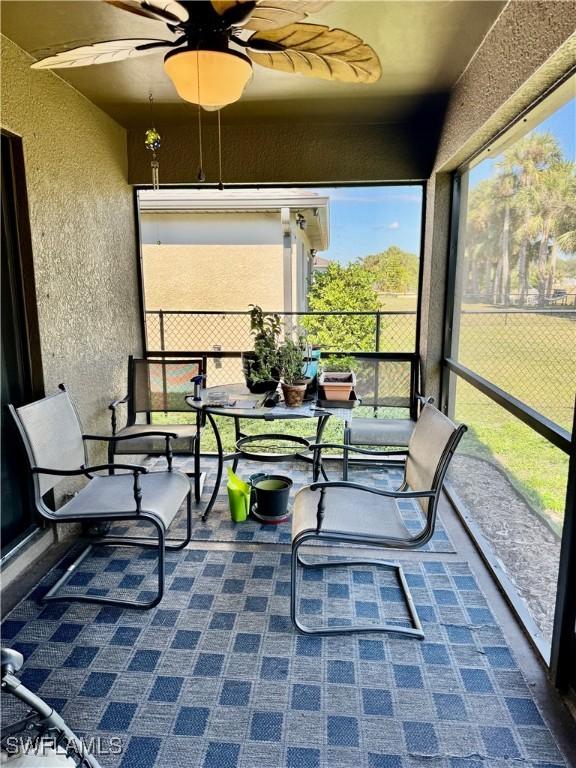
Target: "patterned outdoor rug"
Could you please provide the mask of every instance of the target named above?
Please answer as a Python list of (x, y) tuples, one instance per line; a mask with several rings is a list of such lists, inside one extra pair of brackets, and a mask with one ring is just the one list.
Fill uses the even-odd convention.
[[(216, 503), (205, 523), (199, 519), (208, 502), (214, 486), (215, 476), (214, 461), (204, 459), (202, 467), (208, 473), (199, 514), (195, 506), (193, 533), (193, 539), (198, 541), (291, 544), (291, 521), (277, 525), (264, 525), (253, 519), (240, 523), (234, 523), (230, 516), (225, 478), (223, 479)], [(298, 489), (312, 482), (310, 467), (304, 464), (277, 465), (245, 461), (239, 466), (238, 473), (244, 480), (256, 472), (266, 472), (290, 477), (294, 483), (290, 498), (291, 504)], [(350, 477), (353, 481), (376, 486), (388, 490), (397, 489), (403, 477), (400, 471), (354, 468)], [(455, 549), (442, 522), (438, 518), (435, 532), (430, 542), (420, 551), (443, 553), (454, 553)], [(418, 532), (422, 527), (423, 516), (417, 502), (410, 500), (398, 503), (408, 530)], [(183, 509), (173, 524), (179, 536), (186, 524)], [(192, 472), (190, 460), (175, 460), (175, 467)], [(165, 462), (161, 459), (149, 461), (151, 468), (165, 468)], [(128, 526), (115, 526), (114, 531), (121, 533), (128, 531)], [(338, 479), (335, 471), (329, 471), (330, 479)]]
[[(402, 561), (427, 636), (423, 641), (380, 633), (326, 638), (298, 635), (289, 619), (290, 556), (278, 551), (188, 551), (169, 555), (168, 593), (159, 607), (149, 612), (64, 603), (41, 607), (35, 601), (61, 571), (52, 572), (46, 582), (16, 608), (2, 625), (4, 643), (21, 651), (27, 657), (21, 679), (62, 711), (71, 728), (100, 740), (102, 765), (112, 768), (366, 768), (559, 768), (565, 765), (496, 622), (466, 563)], [(356, 567), (310, 571), (302, 581), (301, 612), (317, 618), (385, 616), (401, 622), (406, 619), (393, 573)], [(149, 554), (105, 550), (100, 557), (87, 559), (73, 579), (72, 590), (103, 592), (117, 587), (122, 595), (137, 597), (151, 586)], [(12, 706), (4, 707), (3, 718), (14, 718)]]

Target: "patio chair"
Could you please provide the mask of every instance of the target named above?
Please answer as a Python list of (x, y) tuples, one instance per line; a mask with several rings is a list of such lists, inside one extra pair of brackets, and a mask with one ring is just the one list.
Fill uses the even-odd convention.
[[(407, 451), (402, 451), (406, 458), (404, 479), (400, 488), (392, 491), (345, 481), (317, 482), (300, 490), (295, 499), (292, 523), (292, 541), (291, 616), (294, 623), (301, 632), (309, 634), (328, 634), (358, 632), (387, 631), (423, 638), (423, 630), (401, 566), (397, 564), (376, 559), (330, 560), (322, 559), (318, 562), (305, 561), (300, 555), (300, 547), (307, 542), (319, 542), (325, 544), (345, 543), (355, 545), (412, 550), (425, 545), (434, 533), (438, 504), (445, 475), (452, 457), (460, 440), (467, 428), (463, 425), (458, 426), (428, 403), (424, 408), (411, 437)], [(298, 566), (309, 568), (347, 567), (356, 565), (372, 565), (396, 571), (412, 623), (410, 628), (391, 623), (311, 627), (302, 623), (298, 616)], [(423, 514), (422, 529), (415, 533), (410, 532), (403, 521), (397, 502), (417, 498)], [(336, 448), (341, 446), (326, 443), (315, 446), (318, 455), (324, 447)], [(364, 449), (349, 449), (365, 455), (371, 452)]]
[[(197, 436), (200, 425), (196, 423), (154, 423), (153, 430), (156, 434), (150, 436), (150, 418), (153, 414), (184, 413), (188, 416), (193, 415), (184, 398), (192, 389), (191, 379), (204, 373), (205, 368), (203, 359), (172, 360), (162, 359), (144, 359), (128, 356), (127, 395), (110, 403), (112, 435), (117, 439), (110, 440), (108, 462), (113, 464), (115, 455), (145, 455), (160, 456), (165, 454), (164, 434), (171, 433), (175, 435), (172, 445), (173, 454), (194, 455), (194, 473), (186, 473), (194, 479), (195, 502), (200, 502), (204, 477), (200, 470), (199, 442)], [(127, 422), (121, 429), (117, 429), (117, 409), (122, 404), (127, 404)]]
[[(191, 480), (184, 474), (171, 469), (170, 447), (171, 433), (149, 431), (146, 436), (164, 439), (170, 470), (150, 472), (144, 467), (132, 464), (108, 464), (89, 466), (86, 448), (86, 441), (110, 441), (112, 437), (83, 434), (79, 418), (64, 385), (60, 385), (60, 392), (19, 408), (8, 406), (25, 446), (33, 478), (36, 509), (42, 517), (55, 523), (73, 523), (92, 524), (125, 521), (148, 521), (155, 530), (155, 538), (111, 535), (93, 539), (44, 597), (43, 601), (59, 600), (102, 603), (110, 605), (147, 609), (157, 605), (163, 596), (165, 581), (165, 549), (181, 550), (190, 542), (192, 530)], [(156, 595), (148, 601), (140, 602), (98, 595), (74, 594), (62, 595), (58, 593), (95, 546), (136, 546), (157, 549), (158, 586)], [(88, 478), (88, 482), (69, 500), (54, 511), (48, 507), (44, 497), (64, 479), (72, 477)], [(187, 532), (184, 540), (168, 540), (165, 535), (185, 499), (187, 503)], [(112, 470), (123, 471), (119, 474), (96, 474)]]
[(22, 717), (15, 722), (6, 722), (7, 716), (3, 714), (2, 731), (0, 738), (0, 765), (9, 765), (15, 768), (96, 768), (102, 767), (90, 750), (87, 740), (77, 737), (53, 706), (25, 686), (17, 676), (23, 665), (24, 659), (21, 653), (9, 648), (0, 648), (1, 684), (2, 695), (9, 694), (26, 707)]
[[(418, 355), (398, 356), (387, 358), (372, 359), (361, 362), (361, 368), (358, 375), (357, 394), (360, 398), (363, 406), (370, 406), (374, 408), (374, 417), (355, 417), (345, 423), (344, 433), (343, 462), (342, 479), (348, 480), (351, 460), (349, 446), (379, 446), (407, 448), (417, 420), (424, 405), (434, 403), (434, 398), (420, 395), (420, 361)], [(404, 417), (393, 417), (377, 418), (377, 408), (386, 408), (390, 410), (404, 409), (408, 414)], [(354, 463), (366, 463), (360, 460)]]

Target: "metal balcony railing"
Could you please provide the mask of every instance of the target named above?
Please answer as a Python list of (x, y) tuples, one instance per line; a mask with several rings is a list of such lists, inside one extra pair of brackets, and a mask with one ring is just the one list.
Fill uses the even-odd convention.
[[(327, 351), (405, 352), (414, 350), (416, 331), (416, 311), (338, 312), (326, 311), (322, 312), (277, 312), (283, 322), (283, 328), (305, 332), (310, 343), (317, 344)], [(234, 311), (205, 311), (159, 310), (146, 312), (147, 349), (162, 352), (197, 350), (231, 352), (240, 352), (252, 349), (253, 341), (250, 331), (250, 312)]]

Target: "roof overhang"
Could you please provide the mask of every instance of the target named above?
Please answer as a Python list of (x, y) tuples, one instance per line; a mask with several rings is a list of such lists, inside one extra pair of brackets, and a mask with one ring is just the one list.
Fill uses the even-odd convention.
[(320, 251), (328, 249), (329, 240), (329, 196), (323, 196), (303, 190), (257, 190), (236, 189), (214, 190), (164, 190), (139, 190), (138, 194), (141, 212), (162, 214), (175, 213), (231, 213), (278, 212), (287, 207), (294, 215), (301, 214), (306, 223), (306, 234), (311, 248)]

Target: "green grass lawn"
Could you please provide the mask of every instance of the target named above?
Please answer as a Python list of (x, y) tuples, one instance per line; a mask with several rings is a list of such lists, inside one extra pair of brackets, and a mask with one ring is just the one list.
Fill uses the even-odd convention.
[[(566, 429), (571, 431), (576, 387), (576, 314), (521, 314), (469, 314), (462, 317), (458, 358), (462, 363)], [(462, 450), (494, 461), (505, 469), (514, 485), (527, 497), (535, 508), (549, 517), (558, 527), (561, 523), (565, 505), (568, 456), (466, 382), (458, 379), (456, 395), (456, 418), (468, 424), (470, 430), (463, 443)]]
[(571, 430), (576, 386), (576, 311), (570, 314), (510, 314), (506, 316), (499, 314), (469, 314), (462, 317), (459, 348), (457, 358), (463, 364), (527, 404), (565, 429)]
[[(462, 317), (457, 358), (461, 363), (516, 397), (567, 430), (571, 430), (576, 386), (576, 311), (571, 314), (466, 314)], [(559, 528), (564, 513), (568, 463), (568, 456), (463, 380), (457, 380), (455, 417), (470, 427), (459, 450), (488, 459), (505, 469), (511, 481), (529, 500), (536, 509), (547, 516)]]
[(513, 484), (528, 500), (534, 508), (549, 518), (556, 529), (560, 529), (564, 512), (568, 466), (568, 456), (462, 379), (457, 382), (455, 418), (459, 421), (466, 423), (469, 429), (462, 441), (459, 452), (485, 459), (503, 468)]

